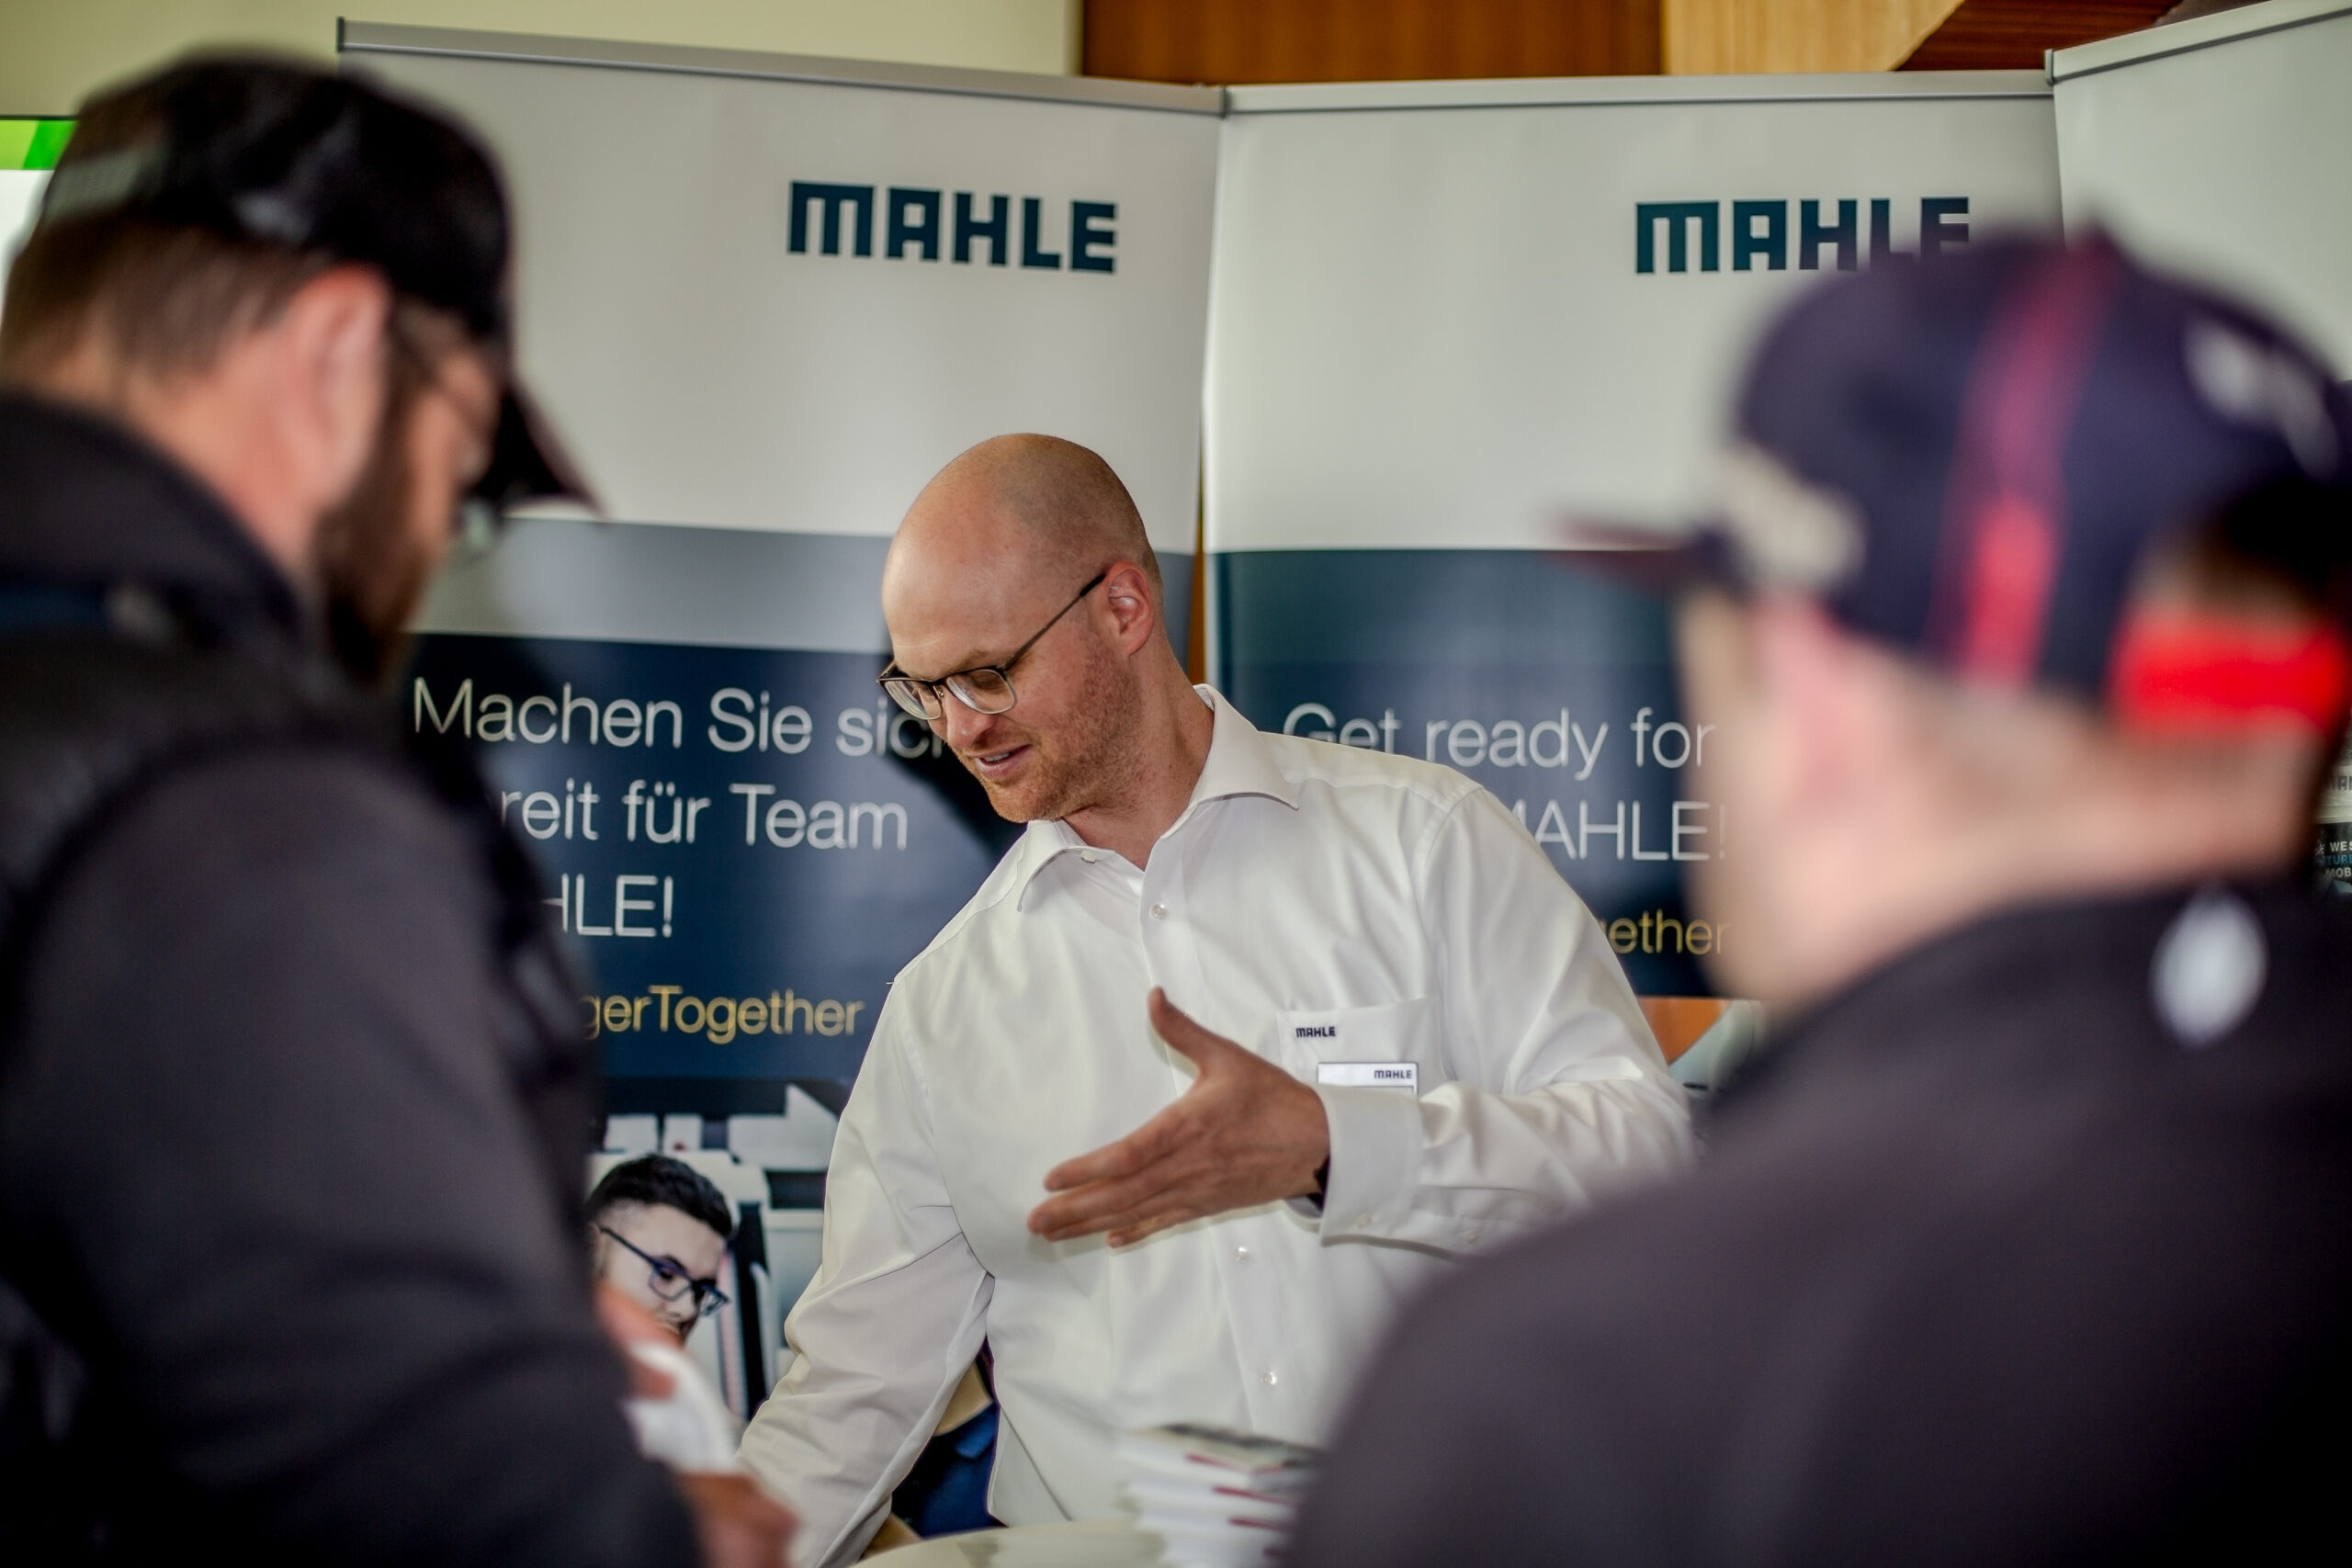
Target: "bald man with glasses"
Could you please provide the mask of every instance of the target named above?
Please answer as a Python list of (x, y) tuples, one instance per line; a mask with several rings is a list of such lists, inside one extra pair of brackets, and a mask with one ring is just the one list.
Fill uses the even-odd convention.
[(1466, 778), (1436, 764), (1257, 730), (1213, 690), (1190, 684), (1165, 636), (1159, 568), (1127, 491), (1097, 455), (1062, 440), (1025, 434), (988, 441), (952, 462), (920, 495), (891, 547), (882, 594), (895, 657), (880, 680), (899, 705), (929, 722), (1008, 818), (1029, 827), (969, 904), (895, 980), (842, 1122), (829, 1178), (823, 1266), (786, 1326), (798, 1358), (743, 1438), (744, 1462), (802, 1516), (795, 1561), (832, 1565), (857, 1557), (985, 1339), (1002, 1415), (990, 1512), (1011, 1524), (1104, 1517), (1119, 1511), (1118, 1430), (1188, 1419), (1317, 1443), (1395, 1307), (1463, 1256), (1503, 1242), (1687, 1157), (1688, 1113), (1600, 928), (1507, 808)]

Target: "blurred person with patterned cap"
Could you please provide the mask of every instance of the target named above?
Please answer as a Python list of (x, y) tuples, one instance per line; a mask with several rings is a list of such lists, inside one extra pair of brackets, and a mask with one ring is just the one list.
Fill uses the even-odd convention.
[(514, 378), (507, 209), (494, 168), (470, 136), (435, 112), (305, 65), (227, 57), (186, 62), (93, 98), (51, 181), (0, 312), (0, 1560), (135, 1563), (226, 1555), (259, 1562), (557, 1565), (779, 1562), (791, 1518), (740, 1475), (673, 1475), (640, 1457), (620, 1404), (634, 1386), (617, 1348), (668, 1337), (617, 1296), (591, 1299), (579, 1192), (594, 1104), (594, 1071), (537, 884), (463, 757), (412, 752), (373, 699), (412, 611), (468, 511), (480, 525), (519, 499), (585, 493)]
[(1712, 525), (1640, 568), (1677, 584), (1680, 673), (1697, 718), (1722, 726), (1716, 789), (1740, 835), (1693, 887), (1707, 916), (1744, 929), (1716, 960), (1723, 989), (1770, 1004), (1771, 1043), (1724, 1096), (1695, 1176), (1560, 1229), (1431, 1291), (1361, 1392), (1290, 1559), (1299, 1568), (1494, 1561), (1642, 1565), (2280, 1561), (2335, 1537), (2352, 1337), (2352, 906), (2312, 886), (2312, 807), (2352, 702), (2346, 561), (2352, 549), (2352, 425), (2316, 356), (2255, 312), (2146, 270), (2107, 241), (2064, 246), (2018, 241), (1834, 283), (1797, 303), (1766, 338), (1748, 376)]

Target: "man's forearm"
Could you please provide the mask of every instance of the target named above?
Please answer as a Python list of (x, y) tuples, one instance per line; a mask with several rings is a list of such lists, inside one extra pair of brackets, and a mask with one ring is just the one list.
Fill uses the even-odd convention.
[[(744, 1432), (739, 1457), (763, 1485), (800, 1517), (792, 1556), (798, 1568), (854, 1560), (884, 1519), (891, 1492), (912, 1466), (983, 1339), (991, 1283), (959, 1238), (920, 1257), (877, 1258), (868, 1267), (843, 1266), (821, 1271), (792, 1313), (786, 1330), (797, 1359)], [(829, 1221), (853, 1226), (857, 1183), (849, 1180)], [(828, 1251), (838, 1258), (859, 1253), (854, 1238), (838, 1246), (829, 1237)]]
[(903, 1379), (876, 1404), (874, 1380), (825, 1375), (804, 1355), (747, 1427), (740, 1449), (740, 1460), (768, 1492), (789, 1505), (801, 1521), (792, 1547), (795, 1568), (825, 1568), (856, 1559), (887, 1517), (891, 1494), (922, 1450), (956, 1381), (948, 1378), (930, 1403), (919, 1405), (899, 1396), (908, 1391)]

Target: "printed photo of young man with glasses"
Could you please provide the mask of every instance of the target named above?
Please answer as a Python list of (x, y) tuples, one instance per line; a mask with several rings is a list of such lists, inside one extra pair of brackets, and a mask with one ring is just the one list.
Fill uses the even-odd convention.
[(594, 1280), (610, 1286), (641, 1307), (684, 1342), (699, 1318), (717, 1311), (728, 1299), (717, 1284), (733, 1223), (729, 1204), (716, 1185), (684, 1163), (663, 1155), (650, 1155), (614, 1166), (596, 1184), (587, 1203)]

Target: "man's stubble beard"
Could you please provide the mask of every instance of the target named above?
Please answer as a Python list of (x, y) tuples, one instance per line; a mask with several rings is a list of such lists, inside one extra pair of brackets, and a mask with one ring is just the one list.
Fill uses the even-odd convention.
[(1139, 683), (1126, 665), (1105, 657), (1090, 663), (1074, 710), (1087, 718), (1087, 726), (1057, 739), (1067, 750), (1051, 756), (1033, 731), (1031, 741), (1035, 759), (1031, 776), (1009, 791), (982, 782), (998, 814), (1012, 821), (1057, 820), (1119, 800), (1143, 769), (1137, 748)]
[(435, 551), (414, 535), (410, 517), (416, 479), (406, 445), (420, 388), (413, 378), (395, 374), (388, 389), (385, 411), (369, 457), (348, 496), (322, 520), (313, 554), (329, 648), (337, 662), (364, 687), (380, 689), (405, 659), (405, 627), (425, 592), (437, 562)]

